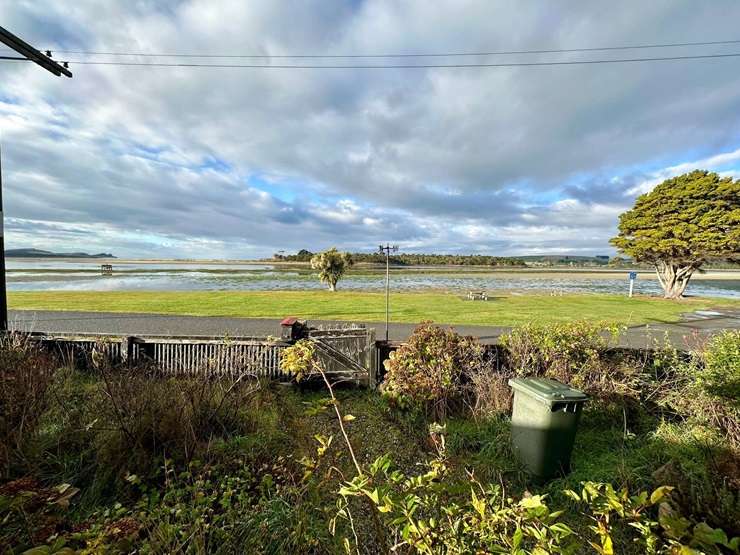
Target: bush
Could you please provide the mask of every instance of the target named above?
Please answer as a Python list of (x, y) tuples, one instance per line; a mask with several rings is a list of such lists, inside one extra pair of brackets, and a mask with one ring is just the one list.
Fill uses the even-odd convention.
[(200, 445), (209, 443), (213, 437), (224, 437), (247, 432), (248, 422), (241, 413), (247, 399), (256, 392), (260, 385), (231, 378), (213, 378), (163, 377), (155, 368), (138, 367), (132, 368), (101, 368), (94, 401), (102, 423), (101, 429), (112, 431), (100, 437), (109, 447), (101, 446), (101, 453), (110, 452), (114, 459), (120, 455), (113, 446), (118, 445), (127, 453), (143, 457), (144, 464), (149, 464), (153, 457), (166, 456), (185, 463), (192, 459)]
[(703, 354), (704, 367), (697, 375), (697, 383), (705, 393), (717, 399), (726, 401), (734, 408), (740, 410), (740, 330), (727, 330), (709, 340)]
[(501, 337), (501, 343), (507, 350), (507, 366), (512, 374), (522, 376), (539, 376), (551, 378), (583, 390), (595, 397), (604, 401), (627, 398), (638, 399), (643, 388), (644, 374), (642, 364), (610, 351), (611, 343), (619, 337), (620, 327), (600, 323), (578, 322), (555, 324), (526, 324)]
[(618, 330), (604, 324), (585, 322), (570, 322), (557, 324), (526, 324), (501, 337), (501, 344), (507, 348), (510, 366), (517, 375), (546, 376), (567, 383), (574, 381), (584, 382), (588, 375), (598, 371), (601, 366), (601, 355), (609, 344), (606, 333), (616, 334)]
[(10, 472), (10, 467), (19, 457), (23, 459), (22, 448), (23, 441), (36, 434), (39, 419), (48, 404), (47, 390), (57, 367), (57, 360), (22, 334), (11, 333), (0, 338), (0, 463), (2, 467), (2, 475), (7, 476)]
[(676, 359), (671, 387), (664, 394), (662, 402), (684, 417), (690, 418), (696, 423), (715, 428), (725, 435), (731, 446), (740, 451), (740, 331), (726, 331), (709, 340), (702, 350), (686, 360)]
[[(575, 520), (591, 521), (591, 526), (575, 529), (564, 522), (564, 509), (558, 510), (546, 495), (534, 495), (526, 492), (519, 499), (507, 495), (500, 484), (482, 484), (470, 472), (464, 492), (450, 482), (450, 466), (442, 427), (433, 426), (430, 430), (438, 455), (430, 460), (420, 474), (411, 476), (394, 467), (389, 456), (378, 458), (361, 474), (344, 483), (339, 490), (337, 519), (353, 523), (351, 499), (370, 500), (382, 522), (381, 530), (386, 534), (380, 545), (402, 547), (404, 552), (430, 554), (505, 553), (614, 553), (615, 544), (620, 553), (632, 543), (642, 553), (703, 553), (719, 555), (724, 552), (737, 552), (740, 547), (740, 538), (731, 538), (722, 530), (684, 516), (672, 498), (672, 487), (664, 486), (630, 495), (627, 488), (618, 489), (609, 484), (584, 481), (580, 492), (565, 490), (564, 496), (576, 502)], [(358, 552), (363, 547), (356, 536), (344, 538), (347, 553), (354, 542)]]
[(503, 368), (495, 371), (489, 364), (473, 369), (469, 377), (474, 399), (474, 403), (472, 408), (473, 416), (477, 418), (488, 418), (503, 414), (508, 414), (512, 408), (513, 393), (508, 383), (511, 374)]
[(386, 373), (381, 389), (385, 395), (397, 402), (402, 406), (420, 408), (429, 411), (436, 420), (443, 420), (454, 404), (462, 400), (464, 395), (464, 387), (468, 377), (484, 365), (485, 353), (483, 346), (474, 338), (462, 336), (451, 329), (445, 329), (426, 322), (417, 327), (406, 343), (393, 353), (385, 363)]

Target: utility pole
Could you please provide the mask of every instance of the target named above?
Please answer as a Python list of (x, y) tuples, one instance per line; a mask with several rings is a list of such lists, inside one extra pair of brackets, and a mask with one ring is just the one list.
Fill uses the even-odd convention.
[(379, 253), (385, 253), (386, 257), (386, 286), (385, 291), (386, 309), (385, 332), (385, 341), (388, 342), (389, 340), (389, 282), (390, 277), (389, 270), (389, 260), (391, 252), (397, 252), (399, 248), (396, 244), (392, 246), (387, 244), (383, 247), (382, 243), (379, 247)]
[[(17, 61), (32, 61), (57, 76), (64, 75), (71, 78), (73, 74), (69, 71), (67, 61), (61, 65), (50, 58), (52, 54), (50, 50), (44, 54), (4, 28), (0, 26), (0, 42), (4, 44), (22, 56), (0, 56), (0, 60)], [(3, 222), (2, 187), (2, 174), (1, 151), (0, 152), (0, 333), (6, 332), (8, 328), (5, 254)]]
[(0, 333), (7, 331), (8, 327), (7, 297), (6, 288), (5, 248), (4, 241), (2, 191), (2, 153), (0, 144)]

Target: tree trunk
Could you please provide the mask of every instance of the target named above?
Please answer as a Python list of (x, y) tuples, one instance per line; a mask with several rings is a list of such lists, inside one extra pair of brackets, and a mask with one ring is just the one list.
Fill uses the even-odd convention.
[(336, 290), (336, 282), (329, 282), (329, 289), (331, 292), (335, 292)]
[(693, 273), (698, 268), (691, 264), (681, 265), (676, 263), (659, 261), (655, 264), (657, 276), (664, 291), (664, 298), (669, 299), (676, 299), (681, 298), (691, 278)]

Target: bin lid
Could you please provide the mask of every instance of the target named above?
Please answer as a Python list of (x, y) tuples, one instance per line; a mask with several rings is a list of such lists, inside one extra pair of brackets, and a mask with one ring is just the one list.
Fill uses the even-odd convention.
[(545, 403), (551, 404), (557, 402), (582, 402), (587, 400), (588, 396), (584, 393), (569, 386), (548, 378), (533, 377), (531, 378), (514, 378), (509, 380), (508, 383), (513, 389), (527, 394)]

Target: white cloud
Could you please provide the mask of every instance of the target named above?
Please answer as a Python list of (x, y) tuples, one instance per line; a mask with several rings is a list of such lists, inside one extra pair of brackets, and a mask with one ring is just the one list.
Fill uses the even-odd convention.
[[(663, 181), (682, 174), (690, 172), (696, 169), (718, 170), (725, 168), (729, 165), (736, 165), (740, 166), (740, 148), (733, 151), (718, 154), (691, 162), (683, 163), (668, 167), (653, 173), (650, 177), (624, 192), (625, 196), (633, 196), (646, 193), (650, 191), (657, 185)], [(718, 171), (723, 176), (727, 176), (735, 178), (740, 178), (740, 169), (733, 169), (728, 171)]]
[[(63, 236), (75, 249), (74, 234), (52, 235), (59, 225), (85, 230), (88, 241), (124, 255), (147, 256), (152, 250), (185, 257), (208, 249), (231, 256), (266, 255), (277, 249), (319, 248), (341, 242), (351, 249), (388, 240), (419, 250), (518, 252), (534, 249), (602, 252), (613, 232), (617, 216), (638, 192), (696, 165), (732, 173), (740, 163), (740, 77), (729, 61), (713, 61), (544, 68), (334, 71), (114, 67), (72, 64), (74, 79), (56, 79), (33, 64), (0, 64), (0, 111), (7, 214), (21, 222), (47, 222), (51, 227), (26, 224), (7, 237), (12, 246), (59, 244)], [(357, 3), (208, 0), (146, 2), (53, 1), (0, 3), (0, 21), (38, 46), (74, 50), (235, 53), (435, 52), (586, 46), (703, 39), (709, 27), (715, 36), (733, 36), (740, 5), (724, 0), (701, 6), (684, 1), (601, 5), (585, 1), (556, 6), (518, 3), (368, 0)], [(510, 59), (537, 60), (544, 56), (521, 56)]]

